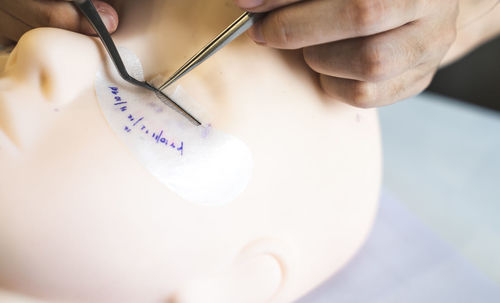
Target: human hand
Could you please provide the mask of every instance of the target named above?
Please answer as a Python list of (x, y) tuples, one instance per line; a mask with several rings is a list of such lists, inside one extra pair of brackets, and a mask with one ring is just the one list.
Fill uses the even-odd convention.
[(421, 0), (235, 0), (237, 4), (248, 11), (261, 12), (273, 10), (260, 22), (249, 31), (250, 37), (260, 44), (282, 49), (296, 49), (303, 48), (303, 54), (306, 62), (312, 69), (320, 74), (320, 83), (325, 92), (335, 99), (360, 107), (372, 107), (386, 105), (419, 93), (429, 85), (443, 58), (455, 39), (457, 27), (458, 0), (437, 0), (433, 1)]
[[(4, 40), (18, 41), (21, 36), (30, 29), (38, 27), (56, 27), (86, 34), (94, 34), (95, 32), (89, 23), (68, 0), (0, 0), (0, 41)], [(107, 2), (97, 0), (93, 2), (109, 32), (114, 32), (118, 25), (118, 15), (115, 9)]]

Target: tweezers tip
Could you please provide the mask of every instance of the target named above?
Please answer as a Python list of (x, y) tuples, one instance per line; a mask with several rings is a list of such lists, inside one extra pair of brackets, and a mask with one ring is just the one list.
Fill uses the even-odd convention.
[(201, 126), (202, 124), (201, 122), (188, 112), (171, 98), (164, 93), (160, 90), (151, 85), (152, 84), (147, 83), (154, 91), (156, 96), (165, 104), (183, 116), (196, 126)]

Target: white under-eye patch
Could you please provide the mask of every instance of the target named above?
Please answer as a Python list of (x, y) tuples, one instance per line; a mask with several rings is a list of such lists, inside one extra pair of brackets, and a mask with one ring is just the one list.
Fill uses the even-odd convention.
[[(109, 63), (97, 73), (95, 87), (99, 104), (111, 128), (147, 169), (170, 189), (186, 200), (203, 205), (221, 205), (232, 201), (245, 189), (251, 177), (253, 166), (252, 154), (246, 144), (237, 138), (219, 131), (210, 125), (195, 126), (181, 115), (162, 103), (154, 93), (143, 88), (132, 86), (121, 79), (113, 65)], [(130, 51), (121, 49), (122, 58), (130, 74), (137, 79), (142, 81), (144, 77), (140, 60)], [(193, 109), (197, 104), (182, 104), (190, 101), (186, 93), (179, 89), (170, 97), (183, 106)]]

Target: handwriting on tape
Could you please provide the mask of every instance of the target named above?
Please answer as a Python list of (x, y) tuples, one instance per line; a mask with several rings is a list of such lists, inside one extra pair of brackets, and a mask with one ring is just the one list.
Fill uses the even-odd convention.
[(152, 130), (148, 125), (145, 117), (137, 117), (130, 113), (129, 114), (128, 103), (125, 99), (120, 96), (120, 92), (119, 87), (109, 86), (109, 92), (113, 98), (114, 106), (120, 110), (123, 114), (124, 125), (123, 131), (127, 133), (132, 133), (135, 131), (139, 132), (143, 134), (148, 135), (148, 138), (157, 144), (162, 144), (167, 148), (173, 151), (178, 152), (180, 156), (184, 155), (184, 141), (176, 142), (172, 139), (169, 139), (166, 135), (167, 131), (163, 129), (157, 130)]

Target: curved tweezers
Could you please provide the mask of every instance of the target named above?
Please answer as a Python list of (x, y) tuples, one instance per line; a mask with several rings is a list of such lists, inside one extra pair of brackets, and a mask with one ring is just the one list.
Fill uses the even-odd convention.
[(118, 71), (121, 77), (126, 81), (134, 85), (142, 87), (154, 92), (159, 99), (168, 106), (185, 117), (192, 123), (197, 126), (201, 125), (201, 122), (199, 121), (174, 101), (161, 91), (148, 83), (140, 81), (132, 77), (128, 72), (114, 43), (95, 7), (90, 0), (74, 0), (72, 1), (75, 5), (89, 21), (92, 26), (100, 38)]

